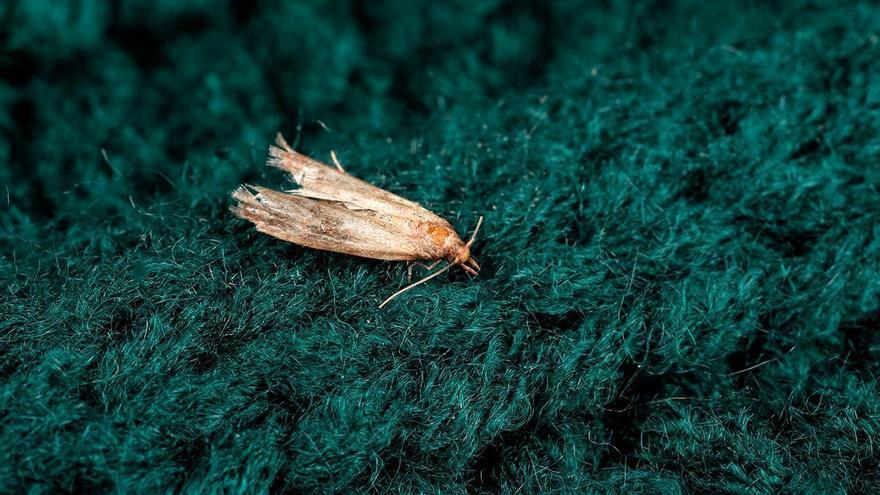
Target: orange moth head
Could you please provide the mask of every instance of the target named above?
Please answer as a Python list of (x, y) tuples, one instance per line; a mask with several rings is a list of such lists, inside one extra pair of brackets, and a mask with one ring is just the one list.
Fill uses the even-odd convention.
[(452, 252), (449, 261), (452, 264), (463, 264), (471, 259), (470, 250), (468, 246), (462, 243), (457, 249)]
[(473, 242), (473, 235), (469, 242), (465, 243), (459, 237), (451, 228), (444, 226), (431, 226), (428, 231), (434, 243), (442, 247), (442, 251), (446, 253), (444, 257), (449, 264), (453, 266), (458, 265), (474, 276), (479, 269), (470, 252), (470, 247)]
[(469, 241), (466, 243), (461, 240), (454, 230), (446, 226), (431, 226), (428, 231), (433, 240), (437, 245), (442, 246), (442, 250), (446, 253), (444, 257), (451, 266), (460, 266), (467, 272), (472, 275), (477, 275), (480, 268), (477, 262), (471, 255), (470, 248), (472, 245), (483, 221), (481, 216)]
[(466, 272), (472, 275), (476, 275), (479, 273), (480, 267), (476, 260), (471, 256), (470, 247), (466, 244), (462, 243), (457, 249), (455, 249), (447, 259), (450, 265), (453, 266), (457, 265), (462, 267)]
[(483, 217), (480, 217), (476, 227), (469, 241), (465, 244), (456, 238), (458, 246), (450, 250), (450, 255), (447, 259), (451, 265), (460, 265), (468, 274), (475, 275), (479, 274), (480, 267), (476, 260), (471, 255), (470, 248), (473, 243), (483, 221)]

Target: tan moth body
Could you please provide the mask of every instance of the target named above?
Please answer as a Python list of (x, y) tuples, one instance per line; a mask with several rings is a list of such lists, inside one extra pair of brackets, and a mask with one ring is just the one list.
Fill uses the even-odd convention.
[[(339, 169), (331, 167), (294, 151), (279, 133), (275, 146), (270, 147), (268, 165), (282, 169), (301, 187), (293, 191), (281, 192), (257, 186), (243, 185), (231, 194), (238, 203), (231, 210), (238, 216), (252, 222), (259, 231), (280, 239), (311, 248), (375, 259), (396, 261), (445, 260), (450, 264), (441, 271), (457, 265), (476, 276), (480, 267), (469, 253), (473, 238), (465, 244), (447, 221), (417, 204), (354, 177)], [(438, 275), (439, 271), (407, 289)]]

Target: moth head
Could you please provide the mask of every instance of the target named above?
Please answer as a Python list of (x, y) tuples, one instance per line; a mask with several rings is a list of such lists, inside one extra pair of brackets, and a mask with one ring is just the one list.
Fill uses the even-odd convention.
[(475, 258), (471, 256), (470, 249), (474, 241), (482, 223), (484, 217), (480, 217), (472, 235), (468, 242), (460, 246), (455, 252), (450, 264), (460, 266), (468, 273), (472, 275), (476, 275), (479, 273), (480, 267)]
[(457, 248), (449, 258), (447, 258), (450, 266), (459, 266), (471, 275), (478, 275), (480, 267), (475, 258), (471, 255), (469, 245), (463, 244), (458, 248)]
[(453, 254), (448, 260), (450, 264), (457, 265), (465, 265), (469, 263), (472, 259), (469, 246), (462, 244)]
[(478, 275), (480, 270), (480, 266), (474, 257), (470, 255), (469, 250), (465, 245), (465, 250), (467, 250), (466, 258), (459, 262), (459, 265), (468, 273), (472, 275)]

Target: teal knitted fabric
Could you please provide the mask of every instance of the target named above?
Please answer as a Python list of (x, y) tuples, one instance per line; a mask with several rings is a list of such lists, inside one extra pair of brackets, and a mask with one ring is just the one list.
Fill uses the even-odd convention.
[[(815, 493), (879, 493), (880, 476), (880, 7), (872, 2), (532, 1), (521, 0), (288, 2), (272, 1), (21, 0), (0, 9), (0, 493)], [(279, 171), (263, 166), (268, 145), (280, 130), (297, 149), (326, 162), (334, 149), (349, 173), (417, 202), (449, 220), (464, 238), (482, 214), (486, 221), (473, 249), (483, 268), (478, 278), (454, 269), (377, 309), (383, 299), (406, 283), (407, 266), (310, 250), (263, 235), (229, 213), (229, 193), (244, 181), (283, 190), (293, 187)]]

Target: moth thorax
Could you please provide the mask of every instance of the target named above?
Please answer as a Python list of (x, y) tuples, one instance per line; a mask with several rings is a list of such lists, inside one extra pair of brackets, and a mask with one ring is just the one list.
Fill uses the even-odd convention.
[(427, 232), (433, 244), (438, 248), (440, 252), (445, 253), (444, 257), (451, 260), (457, 256), (459, 251), (464, 244), (455, 232), (450, 228), (440, 225), (427, 225)]

